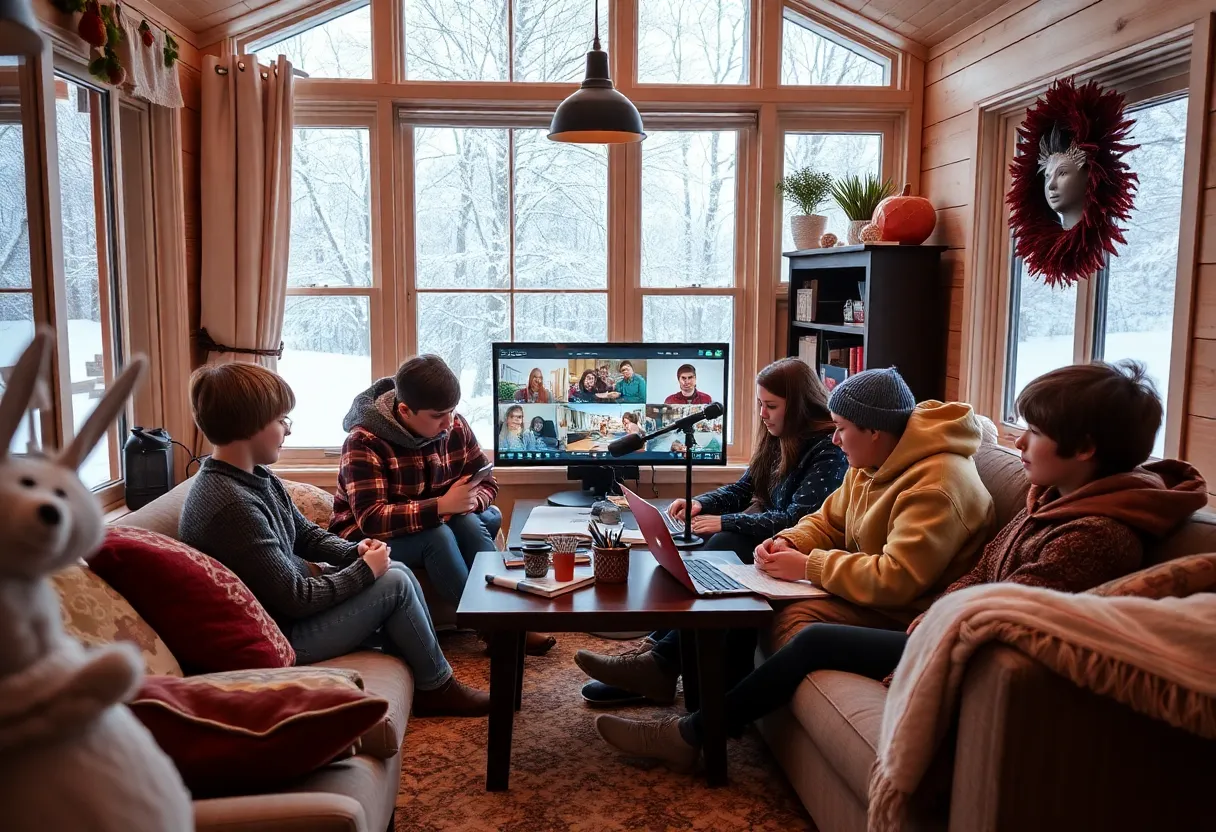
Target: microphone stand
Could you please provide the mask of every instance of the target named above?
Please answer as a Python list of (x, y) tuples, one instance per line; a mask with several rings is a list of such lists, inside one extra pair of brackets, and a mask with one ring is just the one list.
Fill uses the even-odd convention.
[(682, 535), (673, 536), (676, 548), (681, 550), (694, 548), (702, 545), (704, 540), (691, 532), (691, 518), (693, 467), (693, 448), (695, 444), (695, 425), (690, 425), (684, 428), (685, 439), (686, 495), (686, 502), (684, 523), (685, 527)]

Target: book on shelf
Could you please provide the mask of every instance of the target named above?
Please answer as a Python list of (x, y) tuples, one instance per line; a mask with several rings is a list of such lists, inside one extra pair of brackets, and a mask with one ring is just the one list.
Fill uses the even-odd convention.
[(864, 348), (859, 346), (850, 348), (849, 353), (849, 375), (859, 373), (865, 369), (864, 362)]
[(849, 374), (848, 368), (844, 366), (829, 364), (821, 365), (820, 374), (826, 388), (830, 391), (847, 378)]
[(815, 322), (817, 314), (818, 280), (811, 280), (796, 292), (795, 320), (801, 322)]
[(799, 338), (798, 343), (798, 358), (808, 365), (814, 370), (818, 370), (818, 340), (816, 335), (807, 335)]

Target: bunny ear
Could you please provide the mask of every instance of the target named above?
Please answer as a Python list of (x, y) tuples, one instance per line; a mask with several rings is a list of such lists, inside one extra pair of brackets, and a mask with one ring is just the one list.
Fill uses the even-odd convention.
[(52, 335), (46, 328), (39, 328), (32, 342), (24, 352), (14, 368), (3, 397), (0, 401), (0, 460), (5, 459), (17, 428), (30, 405), (41, 378), (48, 366), (52, 348)]
[(114, 420), (121, 414), (130, 396), (146, 371), (148, 361), (143, 355), (136, 355), (127, 365), (119, 376), (106, 390), (104, 395), (70, 443), (58, 455), (56, 461), (61, 466), (77, 469)]

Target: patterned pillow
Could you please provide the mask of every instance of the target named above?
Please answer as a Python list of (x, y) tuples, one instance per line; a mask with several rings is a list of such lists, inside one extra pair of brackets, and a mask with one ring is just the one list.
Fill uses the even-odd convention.
[(296, 507), (307, 520), (324, 529), (328, 528), (333, 512), (333, 495), (318, 487), (310, 484), (286, 480), (281, 480), (290, 498)]
[(75, 565), (52, 576), (51, 582), (59, 596), (62, 618), (65, 631), (86, 647), (96, 647), (120, 641), (132, 641), (140, 650), (144, 661), (146, 673), (179, 677), (183, 675), (179, 664), (164, 642), (121, 595), (85, 566)]
[(100, 550), (89, 560), (92, 570), (119, 592), (168, 644), (187, 674), (294, 665), (295, 652), (279, 627), (240, 579), (216, 560), (179, 541), (137, 526), (110, 526)]
[(389, 703), (349, 685), (334, 685), (331, 678), (319, 686), (300, 679), (262, 685), (231, 678), (227, 681), (208, 675), (181, 679), (162, 676), (148, 677), (129, 707), (174, 762), (194, 797), (263, 792), (289, 783), (330, 762), (350, 756), (361, 736), (385, 717)]
[(1155, 599), (1170, 597), (1186, 597), (1199, 592), (1216, 591), (1216, 554), (1197, 554), (1173, 559), (1108, 582), (1088, 591), (1094, 594), (1105, 596), (1134, 596)]

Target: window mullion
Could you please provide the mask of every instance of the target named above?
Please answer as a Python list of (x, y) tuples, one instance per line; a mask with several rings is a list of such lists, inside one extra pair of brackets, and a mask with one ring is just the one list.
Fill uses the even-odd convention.
[(516, 280), (515, 267), (515, 253), (516, 235), (515, 214), (516, 209), (515, 178), (515, 156), (516, 150), (514, 129), (507, 129), (507, 163), (508, 167), (507, 176), (508, 199), (507, 205), (508, 241), (508, 330), (511, 340), (515, 340), (515, 322), (514, 313)]

